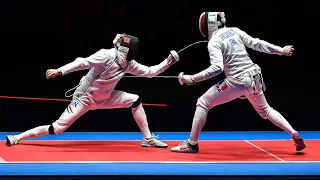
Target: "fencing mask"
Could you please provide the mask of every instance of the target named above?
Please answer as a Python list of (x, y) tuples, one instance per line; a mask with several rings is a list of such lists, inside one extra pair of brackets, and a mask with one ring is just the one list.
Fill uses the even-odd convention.
[(225, 15), (224, 12), (204, 12), (200, 15), (199, 22), (199, 29), (201, 33), (204, 37), (208, 37), (209, 41), (210, 40), (212, 33), (217, 30), (223, 27), (225, 27), (226, 21)]
[(114, 40), (113, 39), (113, 44), (118, 51), (121, 52), (126, 56), (126, 60), (130, 61), (131, 60), (135, 59), (138, 54), (139, 50), (139, 40), (137, 37), (125, 34), (117, 34)]

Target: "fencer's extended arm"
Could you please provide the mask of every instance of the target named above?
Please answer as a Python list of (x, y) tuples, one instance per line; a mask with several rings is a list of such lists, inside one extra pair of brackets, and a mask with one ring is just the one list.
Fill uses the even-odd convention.
[(151, 78), (160, 74), (169, 68), (172, 64), (168, 59), (163, 60), (160, 64), (152, 66), (149, 66), (143, 65), (139, 63), (134, 60), (130, 61), (129, 63), (129, 67), (127, 73), (129, 73), (133, 75), (147, 77), (147, 78)]
[(266, 53), (271, 54), (283, 55), (283, 48), (272, 44), (263, 40), (261, 40), (258, 38), (254, 38), (249, 35), (245, 32), (239, 29), (240, 28), (235, 28), (235, 30), (245, 45), (247, 47), (257, 51)]
[(128, 73), (138, 76), (141, 76), (151, 78), (160, 74), (166, 70), (172, 65), (179, 61), (179, 56), (177, 52), (173, 50), (171, 50), (169, 56), (163, 61), (160, 64), (152, 66), (146, 66), (139, 63), (134, 60), (133, 60), (129, 62), (129, 66), (127, 72)]
[(191, 78), (194, 82), (198, 82), (203, 81), (216, 76), (223, 72), (223, 67), (224, 69), (223, 62), (223, 58), (221, 50), (221, 47), (218, 42), (209, 42), (208, 46), (208, 50), (210, 59), (210, 63), (211, 65), (206, 69), (198, 73), (191, 76)]
[(61, 72), (61, 75), (65, 75), (69, 73), (81, 70), (89, 69), (98, 65), (102, 64), (107, 58), (107, 53), (105, 49), (103, 49), (86, 58), (79, 57), (74, 60), (74, 61), (63, 66), (57, 69)]

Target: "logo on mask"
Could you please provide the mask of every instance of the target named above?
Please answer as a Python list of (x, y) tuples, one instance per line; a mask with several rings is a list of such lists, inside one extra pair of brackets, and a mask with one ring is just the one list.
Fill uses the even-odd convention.
[(130, 42), (130, 38), (124, 37), (123, 38), (123, 42), (129, 44)]
[(208, 23), (211, 24), (215, 24), (217, 20), (217, 16), (215, 15), (208, 15)]

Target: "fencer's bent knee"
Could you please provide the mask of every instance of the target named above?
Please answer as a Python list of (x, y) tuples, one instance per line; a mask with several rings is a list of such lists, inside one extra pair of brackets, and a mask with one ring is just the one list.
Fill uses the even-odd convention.
[(65, 131), (69, 126), (65, 124), (62, 124), (58, 122), (54, 122), (53, 124), (49, 126), (49, 134), (54, 135), (59, 134)]
[(211, 108), (210, 104), (208, 103), (206, 99), (202, 96), (199, 98), (198, 98), (196, 106), (199, 107), (200, 107), (206, 110), (207, 111), (209, 111)]
[(257, 107), (256, 110), (260, 116), (264, 119), (268, 119), (268, 116), (270, 112), (272, 109), (269, 105), (268, 105), (261, 107)]
[(48, 129), (50, 135), (55, 135), (55, 130), (54, 132), (53, 124), (51, 124)]
[(141, 101), (139, 97), (140, 96), (136, 96), (138, 97), (136, 101), (130, 106), (130, 108), (134, 108), (138, 107), (141, 103)]

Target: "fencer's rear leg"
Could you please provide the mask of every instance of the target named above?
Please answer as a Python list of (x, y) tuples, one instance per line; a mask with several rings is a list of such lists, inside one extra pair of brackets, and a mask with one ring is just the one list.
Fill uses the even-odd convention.
[(59, 119), (50, 125), (47, 125), (39, 126), (29, 130), (17, 135), (10, 135), (6, 136), (6, 145), (8, 146), (12, 146), (18, 144), (19, 141), (24, 139), (31, 138), (35, 138), (46, 135), (50, 134), (52, 135), (59, 134), (63, 132), (81, 116), (86, 112), (87, 112), (89, 108), (87, 105), (82, 105), (75, 100), (71, 102)]
[(6, 145), (8, 146), (12, 146), (18, 143), (18, 139), (14, 136), (13, 135), (9, 135), (7, 136), (6, 137)]
[(29, 130), (17, 135), (10, 135), (6, 136), (6, 145), (8, 146), (12, 146), (18, 144), (19, 141), (28, 138), (35, 138), (49, 134), (49, 129), (50, 125), (42, 125), (44, 126), (39, 126)]
[(292, 135), (292, 139), (294, 140), (296, 148), (296, 151), (301, 151), (306, 148), (306, 145), (303, 138), (297, 133), (295, 133)]
[(261, 117), (264, 119), (268, 119), (275, 125), (290, 134), (294, 142), (296, 149), (296, 151), (300, 151), (306, 148), (306, 145), (303, 139), (298, 133), (280, 113), (271, 107), (270, 106), (267, 102), (263, 92), (260, 92), (262, 93), (255, 95), (256, 94), (249, 95), (251, 94), (246, 95), (247, 98)]

